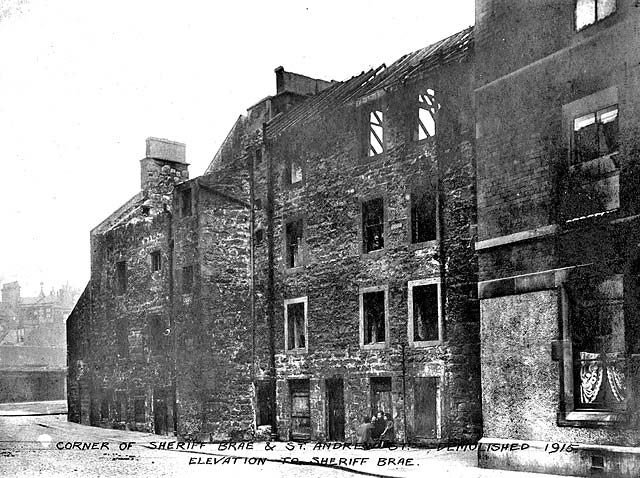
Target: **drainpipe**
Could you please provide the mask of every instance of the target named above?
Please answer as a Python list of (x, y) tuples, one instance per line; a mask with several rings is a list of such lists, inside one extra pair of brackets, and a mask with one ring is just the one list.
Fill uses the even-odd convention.
[(169, 325), (171, 333), (172, 353), (171, 385), (172, 391), (173, 413), (173, 423), (174, 435), (178, 436), (178, 419), (177, 396), (177, 338), (178, 334), (177, 327), (177, 321), (175, 320), (174, 299), (174, 249), (175, 247), (173, 233), (173, 215), (170, 209), (167, 208), (168, 220), (168, 229), (167, 236), (169, 240), (168, 262), (168, 278), (169, 298), (170, 302), (169, 307)]
[(407, 443), (407, 431), (406, 408), (406, 358), (405, 354), (406, 342), (401, 342), (402, 356), (402, 370), (403, 402), (403, 421), (404, 439), (404, 443)]
[(255, 303), (255, 253), (254, 248), (255, 226), (255, 190), (254, 178), (255, 172), (255, 155), (250, 153), (248, 160), (249, 175), (250, 211), (250, 232), (249, 241), (250, 263), (250, 319), (252, 327), (251, 377), (255, 390), (256, 368), (256, 326)]

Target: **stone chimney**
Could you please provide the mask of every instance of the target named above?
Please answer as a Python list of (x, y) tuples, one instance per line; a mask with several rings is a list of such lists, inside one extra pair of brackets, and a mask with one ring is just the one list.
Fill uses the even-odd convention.
[(20, 300), (20, 288), (19, 283), (17, 281), (9, 283), (3, 284), (2, 289), (2, 303), (9, 304), (15, 307), (17, 306)]
[(186, 162), (186, 145), (183, 143), (151, 137), (146, 139), (146, 154), (145, 158), (141, 160), (141, 190), (146, 191), (154, 189), (172, 189), (175, 184), (182, 182), (188, 179), (188, 165)]

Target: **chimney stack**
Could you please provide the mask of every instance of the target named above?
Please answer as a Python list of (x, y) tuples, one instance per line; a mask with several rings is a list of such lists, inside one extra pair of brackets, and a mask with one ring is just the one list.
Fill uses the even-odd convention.
[(168, 187), (171, 188), (176, 184), (184, 181), (188, 179), (188, 165), (186, 162), (186, 144), (159, 138), (149, 137), (146, 141), (146, 157), (141, 160), (141, 190), (148, 190), (160, 187), (164, 189)]

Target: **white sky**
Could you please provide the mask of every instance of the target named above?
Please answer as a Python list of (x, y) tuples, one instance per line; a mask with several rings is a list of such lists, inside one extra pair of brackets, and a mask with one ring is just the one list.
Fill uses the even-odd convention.
[(81, 289), (89, 278), (89, 231), (139, 190), (139, 160), (143, 158), (147, 136), (162, 137), (186, 143), (191, 178), (202, 174), (239, 114), (265, 96), (275, 93), (275, 68), (281, 64), (286, 70), (322, 79), (343, 80), (373, 66), (387, 63), (465, 28), (474, 22), (474, 0), (299, 0), (212, 2), (180, 1), (0, 0), (0, 282), (20, 280), (23, 296), (38, 294), (40, 281), (45, 282), (45, 291), (67, 282)]

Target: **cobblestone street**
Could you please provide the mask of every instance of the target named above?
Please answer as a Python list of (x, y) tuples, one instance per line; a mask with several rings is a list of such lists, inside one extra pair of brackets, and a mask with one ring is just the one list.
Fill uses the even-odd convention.
[[(183, 475), (224, 477), (255, 476), (269, 477), (292, 476), (318, 477), (375, 476), (402, 477), (406, 476), (461, 477), (523, 477), (542, 478), (547, 475), (477, 469), (475, 452), (451, 452), (431, 449), (389, 450), (314, 450), (314, 444), (300, 444), (274, 443), (271, 451), (265, 451), (265, 443), (253, 443), (251, 449), (247, 449), (248, 444), (239, 444), (233, 450), (226, 444), (202, 444), (191, 450), (175, 449), (177, 443), (172, 437), (84, 426), (66, 421), (66, 402), (61, 401), (21, 404), (0, 404), (0, 476), (112, 476), (129, 475), (162, 477)], [(326, 466), (332, 463), (340, 467)]]

